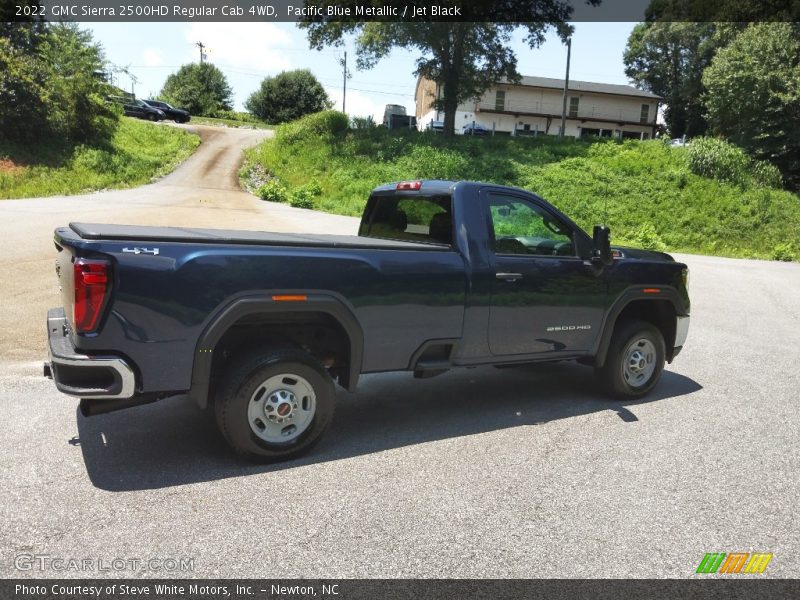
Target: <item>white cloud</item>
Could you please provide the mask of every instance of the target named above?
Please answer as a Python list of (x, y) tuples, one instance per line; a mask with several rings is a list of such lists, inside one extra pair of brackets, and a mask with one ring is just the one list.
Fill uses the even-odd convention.
[[(200, 41), (206, 46), (209, 60), (224, 69), (224, 67), (256, 70), (273, 74), (292, 68), (291, 59), (281, 50), (293, 47), (291, 36), (273, 23), (219, 23), (197, 22), (190, 25), (185, 36), (188, 43), (193, 44)], [(199, 60), (199, 49), (194, 49), (194, 61)]]
[(151, 48), (146, 48), (143, 52), (143, 60), (145, 66), (152, 67), (159, 66), (163, 64), (163, 60), (162, 56), (158, 50)]

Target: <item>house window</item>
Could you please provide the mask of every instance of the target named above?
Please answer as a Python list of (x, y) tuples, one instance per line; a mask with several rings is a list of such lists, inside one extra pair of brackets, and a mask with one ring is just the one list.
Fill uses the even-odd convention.
[(568, 115), (570, 118), (574, 118), (578, 116), (579, 102), (579, 97), (570, 97), (569, 106), (569, 111)]
[(496, 90), (495, 107), (495, 111), (505, 111), (505, 96), (506, 92), (503, 90)]
[(642, 104), (641, 107), (640, 122), (643, 123), (647, 123), (649, 120), (649, 112), (650, 106), (647, 104)]

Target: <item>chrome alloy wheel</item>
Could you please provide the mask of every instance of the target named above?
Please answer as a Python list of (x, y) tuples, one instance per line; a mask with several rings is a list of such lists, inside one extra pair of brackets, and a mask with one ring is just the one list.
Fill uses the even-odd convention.
[(648, 384), (656, 368), (656, 359), (657, 357), (655, 345), (648, 339), (644, 338), (639, 338), (629, 344), (624, 353), (624, 357), (621, 365), (623, 378), (630, 387), (635, 389), (643, 387)]
[(300, 436), (309, 426), (313, 420), (316, 407), (316, 397), (310, 383), (302, 377), (292, 374), (286, 373), (273, 376), (261, 383), (251, 397), (248, 407), (248, 422), (253, 432), (264, 441), (270, 443), (284, 443)]

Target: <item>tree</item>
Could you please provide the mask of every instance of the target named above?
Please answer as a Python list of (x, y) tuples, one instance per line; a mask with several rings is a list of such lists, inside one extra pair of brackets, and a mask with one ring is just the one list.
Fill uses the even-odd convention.
[[(307, 30), (311, 48), (320, 49), (328, 45), (342, 45), (344, 35), (356, 33), (357, 68), (362, 69), (372, 68), (395, 47), (420, 51), (414, 74), (437, 81), (442, 96), (433, 104), (445, 113), (444, 128), (445, 135), (452, 135), (455, 127), (455, 115), (458, 105), (463, 101), (480, 97), (493, 83), (503, 80), (518, 83), (520, 76), (516, 69), (517, 57), (509, 47), (512, 32), (520, 28), (527, 31), (525, 42), (532, 48), (538, 47), (544, 40), (546, 32), (552, 25), (564, 41), (573, 30), (566, 22), (573, 12), (569, 0), (497, 0), (485, 12), (488, 22), (382, 22), (330, 21), (321, 17), (311, 17), (299, 25)], [(463, 4), (441, 0), (440, 6), (463, 6)], [(324, 15), (328, 2), (316, 1)], [(527, 23), (517, 23), (521, 15), (526, 15)], [(587, 0), (591, 5), (598, 5), (600, 0)], [(357, 14), (354, 7), (350, 7), (351, 14)]]
[(332, 103), (323, 87), (309, 70), (296, 70), (281, 73), (274, 77), (268, 77), (263, 80), (258, 90), (251, 95), (245, 104), (245, 108), (253, 114), (269, 123), (277, 123), (291, 121), (307, 114), (318, 112), (332, 108)]
[(753, 23), (734, 38), (729, 45), (719, 51), (702, 77), (706, 90), (704, 97), (710, 123), (714, 132), (722, 134), (757, 158), (768, 160), (778, 167), (787, 183), (796, 189), (800, 187), (800, 120), (800, 23)]
[(106, 100), (111, 89), (102, 76), (105, 60), (102, 48), (94, 43), (90, 31), (80, 29), (75, 23), (64, 23), (50, 26), (47, 34), (39, 46), (40, 55), (47, 73), (48, 111), (50, 121), (55, 131), (70, 141), (77, 142), (108, 139), (118, 123), (118, 115), (113, 112)]
[(232, 91), (225, 76), (220, 69), (208, 62), (198, 64), (194, 63), (184, 65), (175, 73), (168, 77), (159, 95), (160, 99), (185, 109), (193, 114), (213, 116), (219, 110), (232, 110)]
[[(12, 3), (6, 3), (0, 4), (0, 38), (6, 38), (10, 46), (30, 53), (35, 51), (37, 43), (46, 30), (46, 24), (43, 19), (43, 12), (40, 0), (18, 0)], [(18, 10), (22, 11), (22, 15), (17, 15)]]
[(666, 105), (664, 117), (672, 137), (697, 136), (705, 133), (708, 126), (704, 116), (702, 75), (704, 70), (710, 63), (722, 38), (716, 35), (718, 29), (714, 23), (702, 22), (645, 22), (635, 26), (629, 37), (623, 57), (626, 75), (641, 89), (645, 89), (663, 97)]
[[(42, 136), (41, 125), (48, 129), (48, 115), (46, 103), (47, 89), (35, 57), (13, 46), (9, 39), (0, 36), (0, 139), (30, 140)], [(31, 122), (33, 126), (23, 126)]]
[(6, 137), (19, 140), (30, 140), (54, 138), (70, 143), (105, 140), (111, 135), (118, 121), (117, 115), (104, 100), (111, 89), (99, 74), (103, 70), (104, 58), (101, 47), (93, 42), (91, 34), (78, 28), (77, 24), (33, 25), (24, 35), (0, 36), (0, 129)]

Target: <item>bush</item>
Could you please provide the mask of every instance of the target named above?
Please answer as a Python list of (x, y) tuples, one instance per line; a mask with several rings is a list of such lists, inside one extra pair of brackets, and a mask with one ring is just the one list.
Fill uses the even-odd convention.
[(287, 190), (277, 179), (273, 178), (260, 187), (257, 192), (258, 196), (263, 200), (267, 201), (284, 203), (289, 200), (289, 195)]
[(636, 246), (640, 247), (647, 250), (666, 251), (667, 246), (659, 235), (652, 223), (646, 222), (637, 229), (633, 231), (630, 237)]
[(258, 90), (251, 94), (245, 104), (248, 111), (268, 123), (283, 123), (297, 119), (305, 115), (332, 108), (332, 104), (324, 88), (308, 69), (283, 72), (274, 77), (268, 77), (263, 80)]
[(349, 119), (346, 114), (336, 111), (329, 110), (308, 115), (290, 123), (279, 126), (276, 132), (276, 139), (283, 143), (293, 143), (305, 140), (311, 140), (321, 137), (326, 138), (340, 136), (349, 129)]
[(313, 199), (321, 194), (322, 190), (321, 186), (316, 182), (310, 182), (310, 183), (295, 189), (292, 193), (289, 200), (290, 205), (297, 208), (301, 208), (310, 209), (314, 208), (314, 203)]
[(772, 259), (779, 261), (795, 261), (800, 260), (800, 252), (790, 241), (785, 243), (777, 244), (773, 250)]
[(219, 109), (206, 116), (213, 118), (237, 121), (248, 123), (259, 122), (254, 116), (247, 112), (242, 112), (230, 110)]
[(373, 129), (377, 127), (377, 126), (372, 115), (369, 115), (365, 117), (356, 116), (352, 117), (351, 122), (351, 128), (356, 130)]
[(698, 175), (746, 187), (753, 184), (769, 187), (779, 187), (781, 183), (781, 175), (777, 168), (769, 163), (752, 159), (740, 148), (723, 140), (714, 138), (696, 138), (687, 147), (690, 168), (692, 172)]
[(223, 72), (210, 62), (184, 64), (177, 72), (169, 75), (159, 95), (161, 99), (189, 111), (192, 115), (211, 116), (221, 111), (229, 111), (232, 107), (232, 91)]

